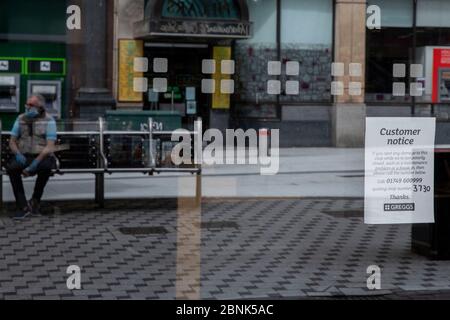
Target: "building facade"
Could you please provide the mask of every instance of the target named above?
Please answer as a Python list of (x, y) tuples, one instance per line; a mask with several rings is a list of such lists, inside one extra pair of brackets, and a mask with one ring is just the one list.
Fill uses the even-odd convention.
[[(328, 146), (339, 144), (337, 140), (347, 140), (348, 145), (361, 145), (364, 116), (364, 106), (348, 109), (348, 103), (354, 103), (353, 99), (341, 99), (342, 108), (333, 109), (336, 105), (331, 93), (331, 67), (335, 54), (341, 54), (334, 49), (337, 44), (335, 34), (342, 34), (344, 39), (339, 38), (341, 51), (350, 50), (356, 52), (354, 57), (341, 57), (364, 64), (366, 4), (361, 2), (343, 2), (327, 0), (192, 1), (131, 1), (118, 1), (116, 43), (124, 39), (134, 39), (142, 41), (144, 56), (151, 60), (158, 56), (169, 58), (173, 72), (169, 77), (169, 89), (174, 84), (176, 92), (181, 92), (174, 106), (183, 113), (186, 109), (183, 94), (187, 86), (195, 88), (197, 101), (196, 115), (202, 116), (209, 128), (261, 128), (280, 129), (282, 146)], [(223, 75), (202, 73), (202, 61), (217, 58), (235, 61), (235, 67), (230, 78), (234, 80), (233, 93), (227, 98), (217, 94)], [(208, 95), (202, 92), (202, 82), (207, 78), (216, 79), (216, 93)], [(358, 118), (350, 121), (353, 130), (349, 133), (343, 132), (343, 139), (333, 133), (344, 131), (347, 124), (342, 125), (340, 121), (349, 119), (347, 113)], [(158, 102), (160, 109), (173, 108), (170, 92), (162, 96)], [(336, 13), (341, 13), (341, 19), (355, 20), (350, 31), (346, 29), (350, 25), (345, 21), (336, 21)], [(124, 107), (141, 106), (126, 103), (119, 95), (118, 105)], [(150, 73), (144, 75), (149, 79), (154, 79), (157, 75)], [(142, 98), (146, 104), (148, 97), (144, 94)], [(134, 6), (133, 14), (126, 10)], [(121, 87), (119, 74), (117, 88)], [(270, 65), (279, 70), (269, 70)], [(349, 15), (344, 14), (348, 11), (356, 13)], [(361, 124), (357, 129), (355, 123)], [(354, 51), (353, 46), (360, 48)]]

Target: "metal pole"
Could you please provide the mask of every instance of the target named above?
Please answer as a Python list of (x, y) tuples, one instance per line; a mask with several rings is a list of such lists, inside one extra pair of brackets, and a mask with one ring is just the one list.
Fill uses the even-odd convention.
[[(412, 63), (414, 64), (416, 63), (416, 59), (417, 41), (417, 0), (413, 0), (413, 38)], [(414, 95), (412, 98), (412, 107), (411, 112), (413, 116), (416, 114), (416, 98)], [(409, 80), (410, 78), (410, 84), (412, 79), (410, 74)]]
[(203, 152), (202, 147), (202, 118), (199, 117), (195, 122), (194, 127), (194, 164), (196, 165), (200, 165), (200, 168), (203, 160), (202, 153)]
[[(282, 17), (281, 11), (282, 7), (281, 0), (277, 0), (276, 3), (276, 40), (277, 60), (281, 62), (281, 47), (282, 35), (281, 33)], [(281, 119), (282, 115), (281, 104), (280, 95), (276, 95), (276, 109), (277, 119)], [(280, 80), (280, 76), (277, 76), (277, 79)]]
[(149, 133), (149, 137), (148, 148), (149, 148), (148, 155), (149, 159), (148, 160), (148, 164), (150, 168), (154, 169), (156, 165), (155, 157), (153, 151), (153, 120), (154, 119), (150, 118), (148, 120)]
[[(100, 208), (104, 208), (104, 173), (95, 173), (95, 200), (97, 204), (98, 204)], [(99, 145), (100, 155), (101, 159), (99, 159), (98, 166), (104, 168), (102, 169), (107, 169), (107, 163), (105, 163), (106, 159), (105, 160), (103, 149), (104, 151), (104, 125), (103, 118), (99, 117)]]
[(171, 95), (171, 111), (174, 112), (174, 90), (172, 90)]
[(202, 175), (200, 170), (196, 175), (196, 197), (195, 199), (196, 207), (200, 207), (201, 206), (202, 196)]
[(197, 207), (201, 207), (202, 195), (202, 165), (203, 159), (202, 154), (203, 150), (202, 145), (202, 129), (203, 131), (202, 122), (202, 118), (199, 117), (195, 123), (194, 128), (194, 165), (199, 169), (196, 174), (196, 197), (195, 202)]

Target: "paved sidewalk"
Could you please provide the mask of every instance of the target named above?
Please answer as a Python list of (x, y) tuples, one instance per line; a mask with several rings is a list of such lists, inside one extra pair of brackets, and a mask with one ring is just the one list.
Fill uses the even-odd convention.
[[(147, 201), (109, 201), (106, 209), (98, 210), (90, 203), (52, 203), (46, 209), (52, 216), (36, 217), (18, 224), (5, 217), (0, 219), (0, 299), (170, 299), (190, 297), (199, 290), (199, 297), (206, 299), (326, 298), (330, 297), (384, 299), (420, 297), (434, 298), (440, 296), (449, 298), (450, 282), (450, 261), (431, 261), (410, 251), (411, 225), (369, 226), (362, 224), (362, 199), (313, 199), (265, 199), (205, 200), (199, 221), (192, 214), (179, 208), (176, 201), (168, 199)], [(66, 268), (70, 265), (79, 265), (82, 270), (82, 291), (69, 291), (66, 286)], [(381, 269), (382, 291), (368, 291), (366, 287), (366, 268), (371, 265), (378, 265)], [(131, 230), (146, 230), (147, 234), (130, 234)], [(201, 283), (199, 289), (195, 284), (196, 271)], [(148, 227), (148, 229), (123, 229), (131, 227)]]
[[(300, 149), (280, 149), (280, 172), (274, 176), (261, 176), (259, 166), (251, 165), (225, 165), (205, 166), (203, 174), (203, 197), (210, 197), (321, 197), (363, 197), (364, 149), (311, 148)], [(150, 177), (139, 174), (116, 174), (111, 176), (106, 176), (106, 197), (110, 199), (137, 198), (175, 198), (181, 196), (193, 196), (194, 188), (194, 179), (184, 178), (179, 175), (165, 175)], [(44, 195), (46, 200), (66, 200), (93, 199), (94, 189), (94, 180), (93, 175), (70, 175), (53, 177)], [(13, 201), (13, 194), (7, 177), (4, 177), (4, 195), (5, 201)], [(29, 179), (24, 182), (27, 193), (31, 194), (35, 179)]]

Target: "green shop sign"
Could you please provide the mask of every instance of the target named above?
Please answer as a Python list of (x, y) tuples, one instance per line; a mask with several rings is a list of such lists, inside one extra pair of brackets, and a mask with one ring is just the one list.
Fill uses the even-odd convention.
[(26, 58), (25, 73), (31, 75), (49, 75), (62, 76), (66, 75), (66, 59), (62, 58)]
[(19, 74), (24, 73), (24, 67), (23, 58), (13, 57), (0, 57), (0, 73), (15, 73)]

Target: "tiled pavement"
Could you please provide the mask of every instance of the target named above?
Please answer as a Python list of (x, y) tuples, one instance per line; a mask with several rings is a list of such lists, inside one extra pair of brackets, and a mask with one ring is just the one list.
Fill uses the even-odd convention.
[[(410, 225), (365, 226), (362, 219), (362, 200), (354, 199), (241, 199), (237, 200), (208, 200), (203, 203), (201, 217), (203, 225), (201, 229), (200, 266), (190, 265), (191, 275), (199, 271), (200, 285), (199, 297), (205, 299), (340, 297), (367, 296), (378, 298), (423, 296), (430, 297), (450, 292), (450, 262), (429, 260), (410, 252)], [(23, 222), (15, 222), (4, 216), (0, 219), (0, 299), (166, 299), (183, 298), (182, 287), (192, 288), (176, 276), (181, 260), (177, 258), (177, 240), (183, 226), (177, 219), (185, 214), (177, 209), (177, 201), (170, 200), (132, 201), (110, 201), (105, 209), (100, 210), (87, 203), (50, 203), (46, 209), (50, 216), (35, 217)], [(366, 288), (366, 270), (369, 265), (379, 265), (382, 270), (382, 291), (369, 292)], [(82, 270), (82, 290), (70, 291), (66, 285), (68, 265), (79, 265)], [(128, 227), (155, 227), (150, 235), (129, 235), (122, 229)], [(198, 252), (194, 243), (188, 256), (194, 257)]]

